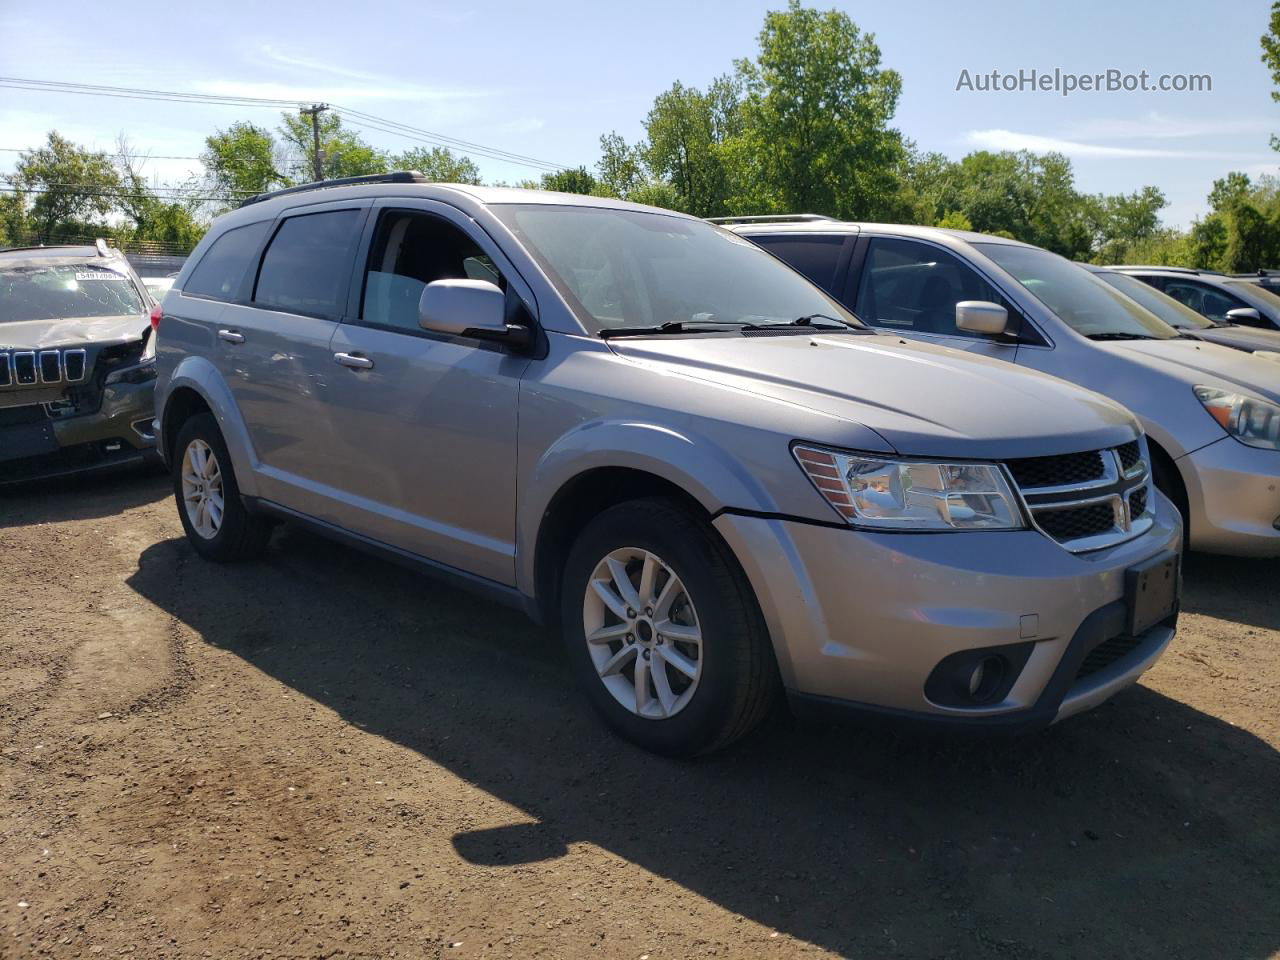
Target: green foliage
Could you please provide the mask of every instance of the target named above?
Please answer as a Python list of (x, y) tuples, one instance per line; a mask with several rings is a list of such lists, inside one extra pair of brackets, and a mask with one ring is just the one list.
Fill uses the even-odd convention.
[(600, 137), (601, 157), (597, 165), (597, 190), (601, 195), (627, 199), (632, 192), (648, 181), (641, 149), (627, 144), (624, 138), (615, 132)]
[(45, 147), (21, 153), (14, 173), (5, 177), (20, 197), (25, 225), (41, 238), (48, 238), (78, 221), (93, 217), (105, 217), (113, 208), (123, 185), (114, 167), (105, 153), (87, 151), (53, 131), (49, 131)]
[[(1280, 102), (1280, 2), (1273, 2), (1267, 31), (1260, 39), (1262, 50), (1262, 61), (1270, 72), (1273, 85), (1276, 89), (1271, 90), (1272, 100)], [(1280, 150), (1280, 137), (1272, 135), (1271, 142), (1273, 149)]]
[(479, 168), (468, 156), (454, 154), (450, 149), (443, 147), (419, 147), (389, 157), (388, 165), (391, 169), (419, 171), (434, 182), (478, 185), (482, 182)]
[(725, 77), (713, 84), (712, 92), (707, 94), (678, 82), (656, 98), (646, 121), (647, 142), (641, 149), (644, 165), (651, 175), (670, 184), (676, 196), (676, 208), (703, 217), (726, 213), (728, 175), (724, 146), (728, 131), (736, 128), (736, 115), (739, 104), (734, 83)]
[(287, 179), (277, 164), (278, 147), (270, 131), (247, 122), (239, 122), (206, 138), (206, 148), (201, 155), (212, 194), (225, 197), (229, 205), (233, 205), (245, 196), (268, 191), (286, 183)]
[(745, 192), (740, 168), (732, 207), (766, 207), (763, 212), (796, 211), (825, 213), (845, 218), (877, 219), (889, 209), (897, 187), (895, 169), (907, 153), (901, 134), (889, 126), (901, 92), (901, 79), (895, 71), (880, 68), (881, 55), (872, 35), (862, 33), (845, 12), (808, 9), (792, 0), (785, 11), (767, 13), (756, 59), (737, 62), (737, 78), (743, 90), (740, 143), (732, 153), (740, 162), (748, 151), (757, 159), (759, 183)]
[(934, 223), (934, 226), (951, 229), (970, 231), (974, 228), (965, 214), (959, 211), (948, 211)]
[[(388, 155), (363, 141), (358, 134), (344, 128), (341, 117), (330, 110), (319, 116), (319, 131), (322, 179), (328, 179), (388, 172)], [(312, 167), (313, 145), (312, 123), (310, 117), (285, 112), (281, 117), (280, 134), (286, 149), (286, 167), (289, 179), (296, 183), (310, 182), (315, 178)]]
[(596, 179), (583, 167), (579, 167), (543, 174), (539, 186), (545, 190), (588, 195), (595, 194), (598, 185)]

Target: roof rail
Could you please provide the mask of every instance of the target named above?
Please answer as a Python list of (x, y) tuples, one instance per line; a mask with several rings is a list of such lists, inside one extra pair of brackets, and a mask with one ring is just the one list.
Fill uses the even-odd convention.
[(792, 214), (733, 216), (706, 218), (708, 222), (719, 225), (734, 224), (803, 222), (824, 221), (835, 222), (835, 218), (824, 215), (806, 213), (802, 214)]
[(396, 171), (390, 173), (347, 177), (314, 182), (253, 195), (240, 202), (239, 207), (243, 207), (272, 198), (291, 194), (351, 185), (385, 183), (428, 183), (433, 181), (416, 171)]

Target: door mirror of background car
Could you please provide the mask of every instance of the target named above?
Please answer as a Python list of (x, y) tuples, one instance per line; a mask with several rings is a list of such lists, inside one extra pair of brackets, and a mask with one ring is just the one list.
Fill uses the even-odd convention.
[(1004, 307), (988, 301), (961, 301), (956, 304), (956, 326), (958, 330), (989, 336), (997, 336), (1005, 333), (1008, 326), (1008, 313)]
[(451, 335), (507, 344), (516, 349), (525, 349), (531, 341), (531, 332), (528, 327), (506, 324), (505, 319), (505, 294), (494, 284), (486, 280), (458, 279), (442, 279), (430, 283), (423, 289), (419, 302), (419, 324), (424, 330)]
[(1246, 308), (1235, 308), (1227, 311), (1225, 315), (1226, 320), (1233, 323), (1249, 325), (1258, 325), (1263, 321), (1260, 313), (1257, 309), (1245, 307)]

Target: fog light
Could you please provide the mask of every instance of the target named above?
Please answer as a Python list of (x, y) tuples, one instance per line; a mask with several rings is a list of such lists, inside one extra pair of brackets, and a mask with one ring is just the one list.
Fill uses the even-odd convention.
[(925, 684), (924, 693), (929, 700), (941, 706), (958, 707), (979, 707), (998, 703), (1006, 697), (1027, 661), (1035, 644), (1031, 642), (961, 651), (950, 655), (936, 665)]

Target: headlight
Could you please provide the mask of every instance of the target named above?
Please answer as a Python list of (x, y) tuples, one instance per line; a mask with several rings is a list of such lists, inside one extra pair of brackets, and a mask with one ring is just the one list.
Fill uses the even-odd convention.
[(104, 384), (109, 385), (121, 383), (139, 384), (156, 379), (157, 374), (155, 357), (153, 356), (139, 364), (114, 371), (106, 377)]
[(1268, 449), (1280, 449), (1280, 406), (1267, 401), (1206, 386), (1198, 386), (1194, 388), (1197, 397), (1207, 411), (1232, 437), (1250, 446)]
[(1026, 525), (1019, 505), (1001, 469), (995, 464), (955, 463), (934, 463), (891, 460), (797, 445), (793, 449), (797, 460), (823, 497), (850, 524), (888, 530), (925, 530), (936, 531), (1024, 529)]

